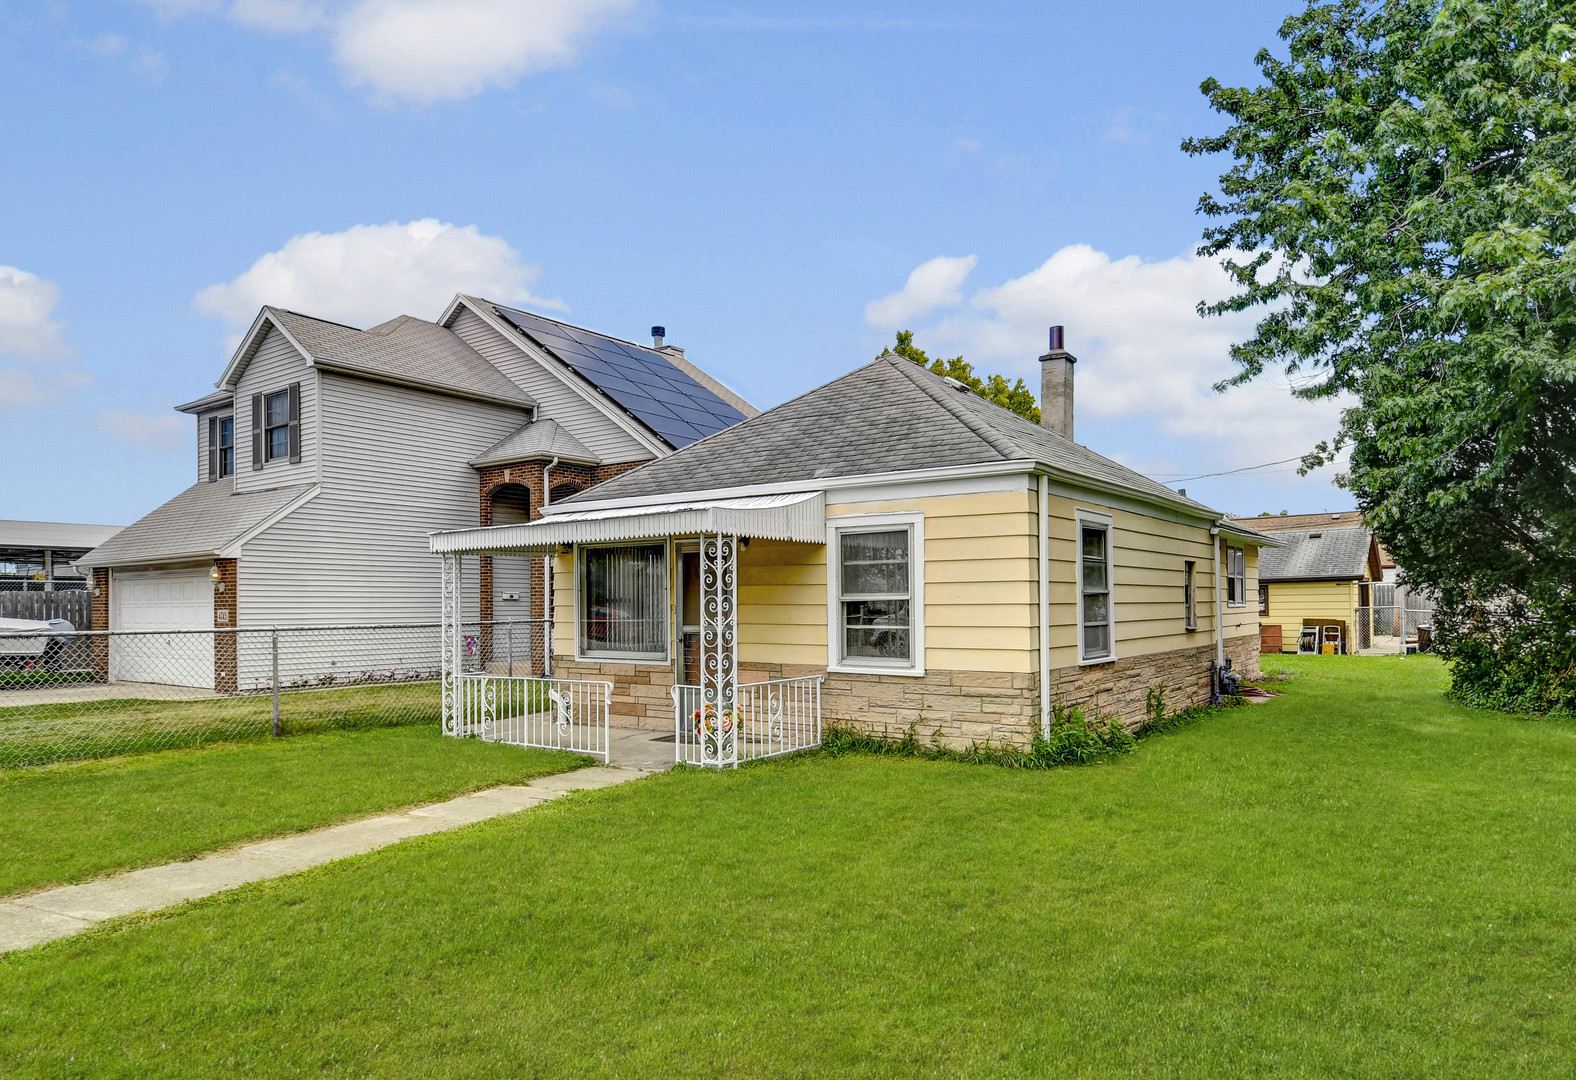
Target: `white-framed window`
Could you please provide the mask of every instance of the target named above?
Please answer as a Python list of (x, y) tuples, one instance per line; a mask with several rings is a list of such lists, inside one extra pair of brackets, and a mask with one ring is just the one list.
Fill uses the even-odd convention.
[(828, 561), (829, 669), (838, 671), (917, 675), (924, 674), (923, 517), (921, 513), (848, 515), (828, 520)]
[(1113, 577), (1114, 531), (1111, 516), (1092, 511), (1078, 510), (1076, 515), (1078, 563), (1078, 615), (1079, 655), (1081, 663), (1101, 663), (1116, 659), (1114, 636), (1115, 623)]
[(287, 390), (264, 395), (264, 459), (269, 462), (290, 457), (289, 436), (290, 420), (289, 397)]
[(217, 447), (217, 473), (220, 478), (232, 476), (235, 470), (234, 427), (233, 416), (220, 417), (216, 425)]
[(668, 548), (666, 542), (578, 547), (576, 551), (576, 626), (578, 655), (585, 658), (667, 662), (669, 641)]
[(1230, 607), (1245, 607), (1247, 602), (1246, 595), (1246, 553), (1244, 548), (1228, 546), (1226, 550), (1226, 604)]
[(1199, 629), (1197, 603), (1196, 576), (1196, 561), (1189, 560), (1184, 562), (1184, 600), (1185, 630), (1194, 631)]

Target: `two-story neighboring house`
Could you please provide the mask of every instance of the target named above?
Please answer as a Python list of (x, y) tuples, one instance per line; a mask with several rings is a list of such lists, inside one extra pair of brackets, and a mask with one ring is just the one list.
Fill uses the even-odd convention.
[[(463, 294), (434, 322), (403, 316), (364, 330), (265, 306), (229, 362), (212, 393), (179, 409), (195, 418), (197, 482), (76, 563), (94, 574), (94, 629), (136, 630), (433, 622), (440, 608), (440, 589), (426, 541), (432, 530), (533, 519), (547, 503), (732, 425), (757, 411), (657, 337), (649, 348)], [(246, 676), (233, 659), (214, 655), (214, 635), (193, 635), (101, 665), (100, 678), (233, 689)], [(541, 560), (481, 558), (467, 612), (480, 620), (542, 616)]]

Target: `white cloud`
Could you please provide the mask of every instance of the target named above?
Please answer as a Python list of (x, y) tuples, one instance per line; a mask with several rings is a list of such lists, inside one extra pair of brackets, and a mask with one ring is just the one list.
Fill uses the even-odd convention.
[(977, 264), (977, 256), (971, 255), (962, 257), (939, 256), (919, 265), (909, 275), (903, 288), (866, 305), (865, 318), (870, 325), (891, 329), (902, 327), (940, 307), (956, 305), (962, 300), (961, 286)]
[(979, 365), (1024, 377), (1038, 388), (1037, 357), (1045, 352), (1047, 326), (1065, 324), (1067, 348), (1077, 356), (1077, 406), (1080, 417), (1144, 418), (1164, 437), (1208, 442), (1211, 459), (1223, 446), (1251, 454), (1251, 464), (1304, 451), (1336, 431), (1341, 404), (1335, 401), (1309, 402), (1293, 398), (1285, 378), (1268, 375), (1218, 395), (1212, 385), (1237, 371), (1228, 351), (1232, 343), (1250, 338), (1259, 314), (1252, 312), (1203, 319), (1195, 312), (1198, 303), (1228, 296), (1232, 285), (1215, 262), (1190, 255), (1152, 262), (1135, 256), (1116, 259), (1085, 244), (1062, 248), (1030, 273), (974, 292), (967, 307), (925, 330), (925, 337)]
[(161, 19), (218, 14), (245, 28), (272, 33), (325, 32), (346, 83), (369, 90), (374, 100), (386, 104), (401, 102), (423, 105), (468, 98), (490, 89), (509, 87), (526, 75), (575, 63), (586, 43), (600, 31), (630, 26), (646, 5), (646, 0), (229, 0), (140, 0)]
[(405, 313), (431, 319), (455, 292), (468, 292), (507, 302), (562, 308), (562, 302), (534, 297), (529, 288), (539, 275), (539, 268), (522, 262), (520, 254), (502, 238), (484, 235), (474, 226), (461, 227), (428, 218), (402, 224), (358, 225), (337, 233), (310, 233), (293, 237), (277, 251), (266, 253), (233, 281), (204, 288), (194, 297), (193, 307), (238, 329), (251, 324), (261, 306), (267, 303), (363, 328)]
[(573, 63), (584, 41), (600, 30), (626, 23), (638, 8), (638, 0), (358, 0), (339, 20), (334, 31), (334, 54), (350, 84), (370, 88), (379, 97), (423, 104), (470, 97), (492, 88), (509, 86), (525, 75)]
[(185, 445), (189, 434), (187, 423), (182, 417), (164, 413), (148, 414), (116, 409), (100, 410), (95, 417), (95, 425), (116, 438), (133, 445), (164, 449), (179, 449)]
[(0, 266), (0, 354), (8, 354), (19, 359), (37, 361), (56, 361), (69, 359), (75, 351), (64, 341), (63, 330), (54, 313), (60, 298), (60, 289), (55, 283), (11, 266)]
[(41, 371), (19, 367), (0, 369), (0, 411), (50, 404), (62, 400), (94, 381), (92, 374), (74, 369), (50, 369)]

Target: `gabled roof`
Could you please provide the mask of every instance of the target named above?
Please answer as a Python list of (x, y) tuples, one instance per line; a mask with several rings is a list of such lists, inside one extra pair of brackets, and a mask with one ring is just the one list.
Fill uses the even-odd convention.
[(1277, 532), (1276, 537), (1283, 544), (1278, 548), (1265, 550), (1261, 555), (1258, 579), (1262, 582), (1361, 580), (1370, 574), (1377, 559), (1372, 533), (1366, 526), (1343, 526)]
[(889, 352), (851, 373), (657, 461), (651, 462), (562, 501), (559, 505), (796, 482), (1013, 461), (1044, 465), (1074, 481), (1081, 479), (1199, 517), (1220, 517), (1216, 511), (978, 396), (960, 385)]
[(472, 459), (468, 464), (478, 468), (538, 458), (557, 458), (562, 461), (593, 465), (601, 464), (601, 459), (559, 424), (550, 418), (527, 423)]
[(682, 366), (660, 351), (554, 319), (494, 303), (491, 308), (513, 330), (562, 363), (671, 446), (679, 449), (746, 419), (746, 415), (709, 386), (690, 373), (694, 370), (687, 362)]
[[(1364, 524), (1361, 511), (1346, 511), (1299, 514), (1260, 515), (1254, 518), (1238, 519), (1261, 532), (1274, 533), (1318, 528), (1325, 525), (1336, 526), (1347, 526)], [(1394, 559), (1381, 542), (1378, 546), (1378, 554), (1381, 567), (1392, 568), (1396, 566)]]
[(298, 485), (234, 494), (232, 477), (212, 482), (199, 482), (120, 532), (75, 562), (79, 566), (122, 566), (221, 556), (257, 529), (288, 512), (316, 490), (315, 485)]
[(271, 326), (277, 328), (315, 367), (443, 394), (522, 408), (534, 408), (535, 400), (451, 331), (437, 324), (403, 315), (365, 331), (278, 308), (265, 306), (218, 384), (223, 389), (233, 389)]

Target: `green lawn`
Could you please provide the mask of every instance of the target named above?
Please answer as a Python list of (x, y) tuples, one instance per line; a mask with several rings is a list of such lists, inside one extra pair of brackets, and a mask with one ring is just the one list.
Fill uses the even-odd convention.
[(722, 774), (688, 770), (568, 800), (0, 959), (0, 1073), (9, 1077), (494, 1076), (1559, 1077), (1576, 1069), (1576, 726), (1467, 711), (1442, 699), (1442, 668), (1429, 658), (1308, 658), (1275, 662), (1299, 675), (1276, 702), (1212, 714), (1106, 765), (1035, 772), (892, 758), (804, 756)]
[[(0, 695), (0, 769), (33, 766), (61, 760), (80, 760), (148, 750), (195, 746), (240, 738), (272, 735), (272, 697), (265, 693), (188, 700), (116, 699), (11, 706)], [(375, 684), (282, 693), (280, 702), (281, 734), (404, 724), (438, 726), (440, 715), (440, 691), (436, 681), (398, 684)]]
[(439, 736), (435, 725), (298, 736), (294, 738), (225, 744), (125, 758), (0, 773), (0, 896), (51, 884), (83, 880), (109, 871), (170, 861), (253, 839), (303, 830), (346, 819), (575, 768), (590, 761), (584, 757)]

